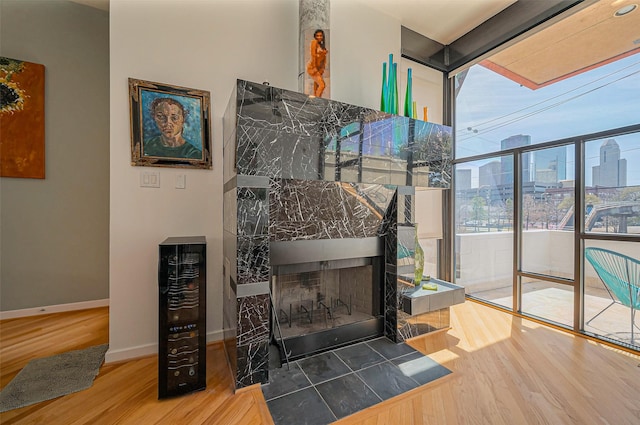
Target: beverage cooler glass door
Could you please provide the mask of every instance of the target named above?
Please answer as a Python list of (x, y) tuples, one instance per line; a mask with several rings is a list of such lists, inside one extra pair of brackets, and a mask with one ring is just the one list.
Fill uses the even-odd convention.
[(205, 294), (206, 284), (206, 246), (203, 237), (169, 238), (160, 244), (159, 277), (159, 398), (183, 394), (204, 389), (206, 385), (206, 332), (205, 328), (206, 320)]

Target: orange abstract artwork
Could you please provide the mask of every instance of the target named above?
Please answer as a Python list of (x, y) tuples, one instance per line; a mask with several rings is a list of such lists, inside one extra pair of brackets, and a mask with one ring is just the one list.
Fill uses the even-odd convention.
[(0, 56), (0, 176), (45, 179), (45, 150), (44, 95), (45, 91), (44, 74), (44, 65), (21, 61)]

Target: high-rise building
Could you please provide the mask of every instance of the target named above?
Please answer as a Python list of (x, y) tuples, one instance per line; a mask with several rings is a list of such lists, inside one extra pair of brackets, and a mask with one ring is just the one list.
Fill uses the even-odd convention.
[(535, 182), (543, 184), (558, 184), (559, 181), (566, 179), (566, 147), (559, 147), (541, 150), (534, 152), (534, 158)]
[(455, 184), (457, 190), (467, 190), (471, 188), (472, 169), (460, 169), (456, 168), (455, 175), (456, 182)]
[(495, 187), (499, 185), (502, 180), (501, 175), (502, 169), (502, 165), (500, 161), (495, 160), (479, 167), (479, 187), (487, 186), (491, 187)]
[(614, 139), (609, 139), (604, 141), (600, 148), (600, 162), (598, 166), (592, 166), (592, 186), (617, 187), (626, 186), (627, 182), (627, 164), (626, 159), (620, 159), (620, 147)]
[[(508, 137), (509, 138), (501, 140), (501, 149), (505, 150), (525, 146), (529, 146), (531, 143), (531, 136), (521, 134)], [(510, 156), (501, 158), (502, 177), (501, 181), (503, 185), (512, 185), (514, 181), (513, 178), (513, 162)], [(522, 183), (527, 183), (531, 181), (531, 166), (530, 162), (531, 160), (530, 153), (524, 153), (522, 156)]]

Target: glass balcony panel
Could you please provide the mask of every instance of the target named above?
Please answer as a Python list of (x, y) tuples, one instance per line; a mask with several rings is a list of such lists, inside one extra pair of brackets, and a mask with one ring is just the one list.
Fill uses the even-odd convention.
[(507, 308), (512, 308), (513, 278), (513, 178), (504, 176), (502, 164), (512, 165), (512, 156), (504, 156), (457, 164), (454, 171), (455, 181), (455, 282), (465, 287), (467, 294), (486, 301), (495, 303)]
[(573, 225), (575, 197), (575, 186), (572, 174), (567, 175), (567, 158), (575, 158), (574, 145), (537, 150), (523, 153), (522, 162), (529, 162), (527, 177), (523, 177), (522, 190), (522, 267), (523, 271), (571, 279), (574, 275), (574, 242)]

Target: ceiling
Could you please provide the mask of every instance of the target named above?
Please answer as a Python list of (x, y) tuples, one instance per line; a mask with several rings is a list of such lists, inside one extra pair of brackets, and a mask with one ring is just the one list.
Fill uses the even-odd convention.
[[(640, 0), (602, 0), (585, 2), (577, 12), (532, 34), (484, 60), (481, 64), (531, 89), (543, 87), (633, 54), (640, 53)], [(490, 18), (512, 5), (515, 1), (503, 0), (366, 0), (367, 4), (396, 18), (406, 27), (444, 45), (449, 45)], [(613, 16), (617, 10), (633, 4), (638, 6), (633, 12), (619, 17)]]
[(359, 0), (368, 6), (383, 12), (398, 19), (403, 26), (442, 44), (446, 46), (515, 2), (515, 0)]
[[(599, 0), (553, 25), (547, 27), (484, 60), (481, 64), (531, 89), (542, 87), (626, 56), (640, 52), (640, 0)], [(449, 45), (481, 24), (515, 3), (517, 0), (355, 0), (398, 19), (401, 25), (443, 45)], [(109, 10), (109, 0), (71, 0), (79, 3), (105, 10)], [(638, 4), (636, 10), (622, 17), (614, 17), (614, 13), (622, 7), (631, 4)]]
[(640, 53), (640, 6), (627, 15), (617, 17), (613, 15), (623, 7), (640, 3), (638, 0), (603, 0), (581, 10), (567, 18), (493, 55), (481, 64), (531, 89), (543, 87), (633, 54)]
[(101, 10), (108, 11), (109, 9), (109, 1), (111, 0), (70, 0), (73, 2), (93, 7)]

